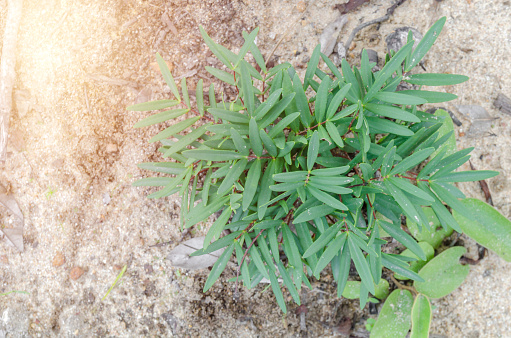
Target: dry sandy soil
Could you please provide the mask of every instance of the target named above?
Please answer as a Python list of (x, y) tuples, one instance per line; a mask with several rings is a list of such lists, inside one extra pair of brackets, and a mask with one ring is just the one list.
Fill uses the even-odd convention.
[[(242, 293), (238, 303), (232, 299), (233, 286), (226, 280), (234, 275), (231, 268), (208, 293), (201, 293), (208, 271), (188, 272), (171, 267), (165, 257), (182, 240), (178, 226), (179, 202), (173, 198), (152, 201), (145, 198), (151, 189), (131, 187), (131, 182), (148, 174), (138, 169), (135, 164), (156, 159), (156, 145), (146, 142), (161, 126), (136, 131), (131, 127), (148, 113), (128, 112), (125, 107), (134, 103), (169, 97), (169, 91), (153, 64), (156, 51), (168, 60), (176, 77), (189, 76), (192, 87), (201, 77), (208, 86), (212, 79), (203, 66), (217, 65), (198, 33), (198, 24), (203, 25), (213, 39), (235, 49), (243, 45), (241, 31), (261, 27), (257, 45), (267, 54), (283, 35), (287, 34), (275, 53), (275, 62), (290, 61), (301, 73), (325, 26), (340, 14), (333, 6), (347, 1), (320, 0), (314, 1), (224, 0), (188, 1), (136, 0), (25, 0), (17, 49), (16, 110), (11, 116), (9, 158), (0, 172), (0, 180), (15, 196), (26, 218), (23, 254), (3, 242), (0, 246), (0, 294), (14, 290), (27, 292), (0, 296), (0, 336), (226, 336), (332, 336), (351, 331), (352, 336), (368, 336), (363, 327), (367, 318), (376, 316), (358, 309), (358, 302), (338, 299), (328, 274), (311, 291), (302, 293), (302, 301), (309, 309), (306, 319), (307, 332), (300, 332), (299, 317), (294, 313), (295, 305), (289, 302), (289, 314), (283, 316), (265, 284)], [(347, 59), (356, 63), (362, 46), (384, 53), (384, 38), (397, 27), (412, 26), (424, 33), (440, 16), (448, 17), (443, 32), (424, 63), (428, 71), (470, 75), (470, 82), (444, 89), (460, 97), (447, 106), (464, 124), (455, 130), (460, 147), (474, 146), (473, 163), (479, 169), (498, 169), (502, 175), (488, 181), (496, 208), (509, 218), (511, 214), (511, 193), (508, 178), (511, 173), (511, 117), (496, 110), (492, 104), (499, 91), (511, 97), (511, 47), (510, 0), (408, 0), (396, 10), (390, 21), (361, 30)], [(467, 280), (457, 291), (435, 303), (432, 333), (450, 337), (506, 337), (511, 331), (509, 264), (491, 253), (478, 265), (473, 267)], [(349, 21), (340, 34), (342, 42), (359, 23), (384, 15), (392, 0), (372, 0), (349, 14)], [(477, 104), (485, 108), (494, 121), (489, 129), (477, 137), (469, 137), (470, 120), (458, 112), (455, 105)], [(0, 206), (0, 224), (10, 228), (18, 220)], [(476, 183), (461, 186), (469, 197), (484, 198)], [(124, 265), (128, 267), (119, 285), (102, 300)], [(0, 0), (0, 37), (4, 29), (7, 0)], [(197, 227), (190, 236), (202, 235), (205, 227)]]

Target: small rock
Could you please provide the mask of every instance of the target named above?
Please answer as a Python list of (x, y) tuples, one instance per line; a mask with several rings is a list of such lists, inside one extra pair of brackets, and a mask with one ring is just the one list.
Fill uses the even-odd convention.
[(113, 267), (115, 271), (120, 271), (122, 268), (123, 267), (117, 264), (116, 263)]
[(419, 42), (424, 36), (416, 29), (411, 27), (402, 27), (397, 29), (392, 33), (387, 36), (385, 40), (387, 48), (387, 51), (393, 50), (396, 52), (402, 48), (406, 44), (409, 30), (413, 31), (412, 32), (413, 38), (415, 40), (414, 44), (414, 48), (416, 48)]
[(505, 95), (501, 93), (500, 92), (494, 102), (494, 106), (500, 110), (501, 112), (506, 114), (511, 115), (511, 99)]
[(480, 136), (486, 132), (491, 128), (493, 122), (492, 118), (483, 107), (476, 105), (461, 105), (456, 107), (459, 112), (471, 121), (471, 126), (467, 133), (467, 137), (475, 137)]
[(52, 261), (52, 265), (53, 267), (57, 267), (62, 266), (65, 262), (65, 257), (61, 252), (57, 252), (57, 253), (53, 259)]
[(367, 49), (368, 58), (370, 63), (373, 62), (377, 64), (378, 66), (379, 57), (378, 59), (378, 54), (375, 50), (369, 49)]
[(146, 264), (144, 265), (144, 269), (146, 273), (147, 274), (151, 274), (153, 273), (153, 269), (152, 265), (148, 264)]
[(106, 152), (109, 153), (114, 153), (118, 151), (118, 146), (116, 144), (110, 143), (111, 144), (107, 144), (106, 148)]
[(306, 8), (306, 6), (305, 1), (299, 1), (297, 5), (297, 7), (298, 11), (302, 13), (305, 12)]
[(338, 42), (340, 43), (337, 43), (334, 49), (340, 59), (346, 58), (346, 48), (343, 42)]
[(70, 277), (71, 279), (76, 281), (77, 280), (84, 274), (84, 270), (82, 268), (78, 267), (74, 267), (71, 271), (70, 273)]
[(108, 205), (111, 201), (111, 198), (108, 192), (105, 192), (102, 196), (103, 201), (104, 205)]

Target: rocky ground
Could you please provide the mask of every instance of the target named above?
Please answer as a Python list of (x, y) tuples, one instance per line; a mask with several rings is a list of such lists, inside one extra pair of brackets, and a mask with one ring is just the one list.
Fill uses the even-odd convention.
[[(146, 142), (160, 127), (133, 130), (132, 125), (148, 113), (128, 112), (125, 107), (137, 102), (166, 98), (170, 94), (154, 64), (157, 51), (167, 60), (176, 79), (186, 75), (192, 88), (200, 78), (208, 86), (213, 80), (203, 67), (218, 65), (199, 36), (198, 25), (202, 25), (214, 40), (235, 49), (243, 45), (242, 31), (261, 27), (257, 43), (266, 56), (284, 36), (273, 57), (275, 63), (290, 61), (301, 73), (324, 28), (340, 15), (334, 6), (348, 1), (281, 1), (253, 0), (231, 1), (96, 0), (84, 1), (54, 0), (25, 0), (18, 42), (15, 97), (16, 109), (11, 117), (9, 154), (0, 174), (0, 180), (16, 198), (25, 217), (23, 254), (4, 242), (0, 246), (0, 293), (23, 291), (0, 296), (0, 337), (39, 336), (296, 336), (304, 334), (289, 296), (289, 314), (283, 316), (266, 284), (242, 293), (238, 303), (232, 299), (233, 285), (227, 282), (235, 270), (228, 268), (225, 275), (206, 295), (201, 292), (208, 271), (189, 272), (171, 267), (164, 257), (182, 240), (178, 225), (180, 203), (176, 199), (147, 200), (148, 188), (132, 188), (131, 182), (148, 174), (138, 169), (135, 164), (156, 159), (156, 145)], [(397, 8), (390, 20), (361, 30), (346, 58), (356, 64), (362, 46), (384, 55), (386, 36), (398, 27), (411, 26), (424, 33), (440, 16), (448, 17), (444, 30), (425, 60), (427, 71), (467, 74), (471, 81), (444, 89), (460, 97), (446, 106), (464, 123), (455, 129), (459, 147), (474, 146), (473, 161), (475, 168), (500, 170), (501, 175), (488, 181), (496, 208), (510, 218), (511, 194), (508, 178), (511, 170), (511, 117), (497, 110), (492, 103), (499, 92), (511, 97), (511, 47), (510, 2), (477, 0), (408, 0)], [(504, 337), (511, 332), (509, 264), (491, 253), (472, 270), (465, 283), (451, 295), (434, 302), (433, 334), (451, 337)], [(327, 273), (312, 291), (304, 291), (302, 299), (309, 311), (305, 318), (308, 336), (352, 335), (365, 337), (364, 325), (370, 311), (357, 309), (359, 303), (335, 298), (335, 287)], [(345, 42), (350, 32), (360, 23), (383, 16), (394, 0), (371, 1), (348, 13), (348, 20), (338, 39)], [(473, 120), (456, 107), (476, 104), (487, 110), (489, 123)], [(0, 225), (9, 229), (19, 221), (1, 206)], [(477, 183), (461, 185), (469, 197), (485, 198)], [(4, 30), (8, 0), (0, 0), (0, 37)], [(124, 266), (128, 267), (119, 284), (103, 299)], [(204, 227), (197, 227), (189, 236), (203, 235)], [(218, 88), (229, 94), (232, 88)]]

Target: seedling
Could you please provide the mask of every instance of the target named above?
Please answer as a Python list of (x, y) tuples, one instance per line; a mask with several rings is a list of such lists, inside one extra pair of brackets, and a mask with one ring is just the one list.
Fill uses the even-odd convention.
[[(162, 143), (159, 152), (169, 161), (138, 164), (140, 168), (166, 174), (135, 181), (134, 186), (163, 187), (148, 198), (160, 198), (178, 193), (182, 199), (180, 225), (185, 229), (207, 220), (214, 212), (219, 215), (209, 229), (202, 248), (192, 255), (202, 255), (224, 248), (223, 252), (212, 268), (203, 289), (205, 293), (215, 284), (234, 252), (237, 264), (236, 289), (239, 278), (247, 288), (253, 288), (264, 278), (269, 280), (278, 304), (284, 313), (287, 309), (279, 278), (298, 305), (302, 286), (311, 287), (311, 278), (320, 278), (321, 273), (329, 264), (337, 285), (338, 297), (353, 293), (347, 287), (354, 283), (361, 306), (388, 295), (388, 281), (381, 278), (383, 268), (411, 280), (418, 294), (414, 300), (409, 290), (398, 290), (391, 293), (372, 331), (377, 333), (384, 321), (391, 322), (398, 314), (411, 318), (402, 326), (403, 337), (410, 329), (411, 322), (422, 324), (430, 318), (429, 299), (449, 293), (461, 284), (469, 269), (457, 263), (464, 250), (460, 247), (452, 248), (432, 259), (426, 245), (415, 240), (423, 233), (437, 231), (428, 218), (434, 216), (445, 233), (463, 230), (507, 259), (511, 249), (508, 243), (491, 246), (495, 238), (509, 238), (510, 229), (505, 218), (482, 202), (469, 200), (453, 183), (487, 179), (498, 175), (495, 171), (455, 171), (469, 159), (472, 148), (457, 151), (451, 120), (444, 111), (431, 115), (421, 110), (421, 105), (455, 100), (456, 95), (439, 91), (421, 90), (421, 86), (456, 85), (469, 79), (465, 76), (449, 74), (409, 73), (422, 59), (438, 37), (445, 22), (445, 16), (435, 23), (415, 48), (411, 33), (406, 44), (400, 51), (388, 53), (382, 70), (374, 72), (366, 51), (362, 52), (360, 67), (352, 67), (343, 59), (340, 70), (316, 47), (310, 58), (303, 82), (291, 64), (285, 62), (267, 70), (263, 56), (254, 42), (258, 31), (244, 32), (245, 42), (237, 54), (214, 42), (200, 26), (200, 31), (207, 45), (224, 65), (224, 69), (205, 67), (209, 73), (234, 88), (238, 94), (233, 101), (217, 100), (213, 83), (209, 88), (209, 98), (203, 97), (203, 81), (199, 80), (195, 89), (197, 103), (192, 107), (186, 78), (181, 79), (181, 92), (162, 57), (157, 53), (157, 62), (174, 98), (137, 104), (127, 108), (132, 111), (163, 110), (138, 122), (135, 127), (143, 127), (183, 117), (148, 141)], [(393, 239), (399, 241), (410, 255), (401, 255), (381, 250)], [(451, 280), (448, 287), (440, 288), (435, 283), (441, 263), (451, 265), (452, 272), (442, 272), (442, 278)], [(352, 260), (360, 277), (360, 281), (347, 281)], [(401, 81), (416, 85), (418, 89), (395, 92)], [(412, 237), (401, 222), (402, 216), (415, 227)], [(390, 304), (401, 304), (400, 314)], [(255, 63), (246, 56), (250, 52)]]

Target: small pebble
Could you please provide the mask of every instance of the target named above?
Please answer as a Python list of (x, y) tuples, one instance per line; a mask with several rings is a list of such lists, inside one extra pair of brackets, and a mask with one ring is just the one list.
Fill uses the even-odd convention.
[(70, 277), (71, 279), (76, 281), (77, 280), (84, 274), (84, 270), (82, 268), (78, 267), (74, 267), (71, 271), (70, 273)]
[(116, 144), (110, 143), (111, 144), (107, 144), (106, 148), (106, 152), (109, 153), (114, 153), (118, 151), (118, 146)]
[(147, 274), (151, 274), (153, 273), (153, 269), (152, 265), (148, 264), (146, 264), (144, 265), (144, 269), (146, 273)]
[(53, 259), (52, 262), (52, 266), (54, 267), (58, 267), (62, 266), (65, 262), (65, 257), (61, 252), (57, 252), (57, 253)]
[(306, 6), (305, 1), (300, 1), (299, 3), (298, 1), (297, 7), (298, 11), (302, 13), (306, 10)]

